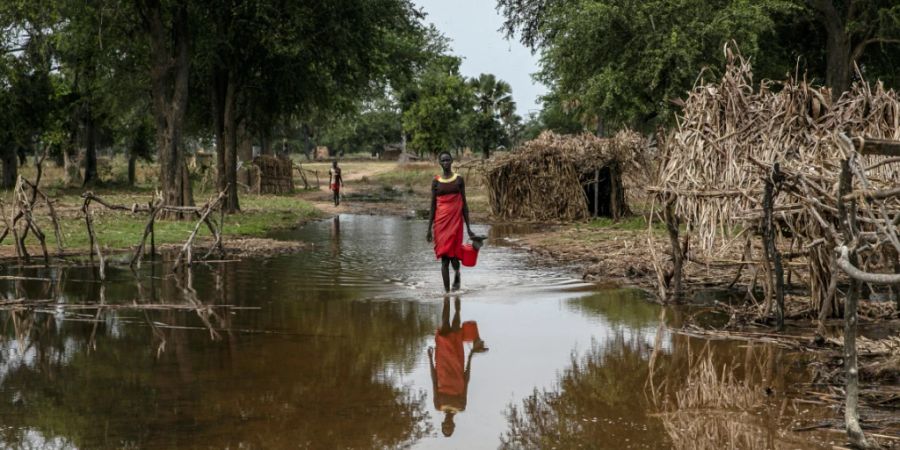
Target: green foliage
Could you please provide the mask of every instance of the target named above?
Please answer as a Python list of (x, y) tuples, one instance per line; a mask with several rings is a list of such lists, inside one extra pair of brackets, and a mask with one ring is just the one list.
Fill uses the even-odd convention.
[[(650, 129), (656, 125), (673, 123), (676, 107), (670, 102), (682, 97), (699, 80), (698, 75), (716, 77), (724, 63), (724, 44), (734, 40), (744, 56), (752, 58), (757, 77), (779, 79), (796, 75), (818, 83), (829, 83), (839, 94), (850, 80), (840, 74), (852, 71), (854, 60), (868, 80), (882, 79), (890, 85), (898, 83), (896, 63), (900, 54), (900, 4), (891, 0), (851, 2), (832, 0), (654, 0), (638, 2), (622, 0), (498, 0), (498, 9), (506, 19), (504, 28), (509, 37), (518, 36), (523, 43), (541, 54), (542, 67), (537, 77), (550, 87), (554, 105), (598, 133), (623, 126)], [(529, 135), (543, 127), (531, 123)]]
[(327, 146), (333, 151), (347, 154), (357, 152), (365, 152), (373, 155), (381, 152), (386, 144), (400, 143), (402, 130), (402, 122), (401, 113), (389, 98), (382, 98), (363, 106), (363, 110), (357, 113), (345, 114), (333, 120), (330, 126), (325, 127), (319, 138), (318, 144)]
[(490, 151), (502, 145), (509, 146), (512, 134), (517, 133), (518, 122), (522, 119), (515, 115), (515, 103), (512, 99), (512, 93), (511, 86), (506, 82), (498, 79), (492, 74), (482, 74), (478, 77), (470, 79), (468, 83), (475, 96), (475, 106), (474, 113), (469, 121), (471, 141), (473, 147), (482, 151), (485, 157), (489, 157)]
[(666, 101), (682, 97), (695, 81), (702, 69), (721, 67), (724, 59), (723, 46), (731, 40), (739, 41), (743, 54), (752, 57), (758, 54), (760, 36), (772, 28), (771, 12), (789, 7), (782, 1), (749, 2), (742, 0), (698, 1), (694, 0), (637, 2), (582, 0), (574, 3), (571, 9), (555, 12), (548, 20), (546, 27), (554, 31), (542, 53), (541, 80), (554, 87), (556, 93), (585, 119), (598, 118), (610, 125), (629, 125), (641, 128), (672, 119), (672, 107)]
[(466, 112), (471, 110), (472, 97), (470, 88), (458, 71), (459, 59), (448, 56), (440, 59), (425, 71), (421, 77), (415, 92), (409, 93), (407, 102), (409, 106), (403, 113), (403, 124), (405, 132), (413, 136), (408, 143), (409, 148), (421, 154), (435, 154), (441, 151), (451, 149), (463, 140), (462, 120)]
[(543, 97), (543, 107), (539, 114), (531, 116), (524, 125), (521, 134), (521, 139), (526, 140), (530, 140), (536, 138), (543, 130), (549, 130), (561, 134), (575, 134), (583, 132), (586, 130), (584, 126), (579, 120), (576, 114), (566, 110), (560, 102), (557, 96), (552, 93)]
[(51, 72), (52, 52), (51, 41), (47, 35), (48, 20), (38, 6), (25, 2), (5, 2), (0, 5), (0, 56), (0, 155), (4, 162), (3, 186), (7, 187), (14, 181), (16, 173), (15, 155), (31, 149), (40, 140), (54, 107), (54, 88)]

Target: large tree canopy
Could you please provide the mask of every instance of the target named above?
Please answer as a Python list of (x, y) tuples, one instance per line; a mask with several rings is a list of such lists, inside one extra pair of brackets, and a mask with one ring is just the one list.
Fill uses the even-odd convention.
[(563, 103), (580, 109), (588, 121), (599, 119), (612, 124), (642, 126), (650, 124), (669, 112), (663, 103), (668, 99), (681, 97), (696, 79), (699, 71), (706, 66), (715, 66), (722, 57), (722, 44), (733, 39), (741, 43), (741, 49), (748, 55), (756, 55), (760, 36), (774, 26), (770, 14), (786, 5), (778, 0), (754, 2), (738, 0), (653, 0), (638, 2), (615, 0), (556, 0), (516, 1), (501, 0), (500, 4), (508, 18), (507, 25), (510, 33), (521, 29), (523, 41), (541, 51), (541, 69), (538, 78), (550, 86)]
[(541, 67), (538, 78), (550, 86), (556, 102), (569, 111), (578, 112), (582, 121), (599, 127), (626, 125), (643, 127), (671, 120), (673, 106), (668, 102), (683, 96), (704, 69), (713, 72), (722, 65), (724, 44), (734, 40), (743, 54), (753, 59), (756, 72), (763, 77), (782, 78), (798, 69), (810, 78), (826, 81), (837, 95), (848, 88), (854, 63), (860, 64), (863, 76), (895, 80), (896, 56), (900, 55), (900, 4), (890, 0), (857, 1), (847, 0), (651, 0), (639, 2), (623, 0), (498, 0), (498, 9), (506, 18), (504, 29), (510, 37), (517, 36), (523, 43), (541, 54)]
[(283, 125), (313, 117), (336, 116), (354, 110), (360, 99), (410, 81), (421, 62), (419, 56), (427, 51), (429, 30), (420, 22), (423, 16), (409, 0), (319, 0), (295, 2), (268, 0), (212, 0), (204, 3), (185, 0), (100, 0), (87, 3), (73, 0), (26, 1), (14, 0), (0, 4), (0, 96), (4, 101), (0, 117), (7, 126), (1, 142), (6, 179), (15, 179), (16, 159), (11, 157), (36, 141), (44, 141), (49, 127), (55, 127), (56, 140), (85, 150), (85, 182), (97, 180), (96, 152), (99, 145), (114, 145), (137, 156), (145, 156), (148, 124), (155, 130), (155, 152), (160, 169), (158, 181), (167, 205), (186, 205), (193, 201), (189, 174), (185, 164), (186, 140), (214, 137), (218, 151), (218, 186), (229, 187), (228, 209), (238, 210), (236, 173), (238, 143), (255, 139), (268, 151), (274, 130), (290, 128)]

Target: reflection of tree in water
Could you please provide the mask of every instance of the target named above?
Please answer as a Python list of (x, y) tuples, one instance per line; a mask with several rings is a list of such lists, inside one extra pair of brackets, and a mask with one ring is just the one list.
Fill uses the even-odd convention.
[(646, 401), (642, 394), (648, 370), (647, 363), (649, 352), (646, 347), (645, 338), (641, 333), (632, 333), (629, 338), (621, 329), (612, 333), (602, 344), (595, 342), (583, 357), (572, 356), (572, 365), (561, 374), (555, 389), (536, 391), (519, 405), (511, 405), (506, 413), (510, 429), (501, 437), (501, 448), (576, 448), (598, 443), (642, 445), (651, 447), (663, 441), (664, 431), (658, 423), (647, 424), (645, 419)]
[[(2, 446), (19, 447), (51, 440), (80, 447), (230, 447), (245, 446), (268, 448), (315, 446), (325, 448), (373, 448), (403, 446), (430, 432), (423, 394), (396, 385), (392, 369), (408, 370), (422, 350), (423, 338), (433, 330), (433, 307), (410, 303), (364, 302), (335, 298), (320, 300), (303, 296), (303, 301), (276, 303), (258, 312), (248, 311), (203, 316), (193, 311), (103, 312), (94, 323), (95, 311), (64, 317), (48, 313), (0, 311), (0, 323), (7, 324), (0, 335), (0, 409)], [(146, 302), (190, 302), (232, 304), (243, 300), (237, 295), (251, 288), (235, 285), (228, 265), (213, 274), (200, 271), (193, 293), (185, 298), (186, 282), (168, 279), (140, 287), (110, 284), (105, 296), (112, 301), (133, 301), (138, 290), (146, 290)], [(89, 286), (74, 284), (62, 296), (82, 302), (93, 296)], [(204, 322), (214, 325), (219, 340), (212, 341)], [(297, 286), (284, 286), (285, 295)]]
[[(789, 433), (791, 420), (800, 417), (799, 406), (784, 399), (785, 388), (804, 378), (802, 370), (793, 370), (782, 351), (770, 346), (739, 346), (735, 343), (706, 341), (673, 335), (669, 345), (655, 345), (669, 352), (652, 352), (652, 336), (620, 329), (613, 331), (609, 339), (593, 346), (584, 356), (572, 358), (572, 365), (561, 374), (555, 387), (535, 392), (517, 405), (511, 405), (506, 412), (509, 428), (502, 437), (502, 448), (579, 448), (596, 444), (650, 448), (674, 446), (678, 448), (780, 448), (785, 445), (799, 448), (815, 447), (804, 443), (808, 436)], [(652, 384), (649, 376), (651, 366), (653, 370)]]
[(571, 309), (585, 315), (602, 317), (611, 324), (615, 326), (623, 326), (634, 329), (645, 329), (656, 325), (659, 314), (660, 305), (647, 301), (646, 296), (643, 292), (635, 289), (617, 289), (615, 290), (605, 290), (596, 294), (569, 300), (566, 304)]

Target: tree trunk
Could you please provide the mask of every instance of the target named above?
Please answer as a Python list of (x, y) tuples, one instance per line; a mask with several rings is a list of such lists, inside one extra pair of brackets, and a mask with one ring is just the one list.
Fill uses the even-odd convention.
[(96, 126), (90, 108), (88, 108), (87, 116), (85, 122), (85, 148), (84, 171), (83, 186), (89, 186), (98, 183), (96, 146)]
[(833, 31), (829, 29), (826, 49), (827, 53), (826, 64), (827, 62), (826, 83), (832, 90), (832, 98), (837, 99), (840, 95), (848, 90), (850, 86), (851, 56), (851, 43), (850, 36), (842, 29)]
[(238, 158), (246, 164), (248, 164), (252, 161), (253, 157), (252, 141), (246, 127), (246, 121), (238, 121), (236, 128), (236, 140), (238, 147)]
[[(154, 114), (156, 123), (156, 141), (160, 165), (159, 178), (165, 204), (171, 206), (188, 206), (193, 204), (192, 191), (184, 159), (184, 153), (181, 141), (188, 96), (188, 85), (190, 65), (187, 6), (184, 1), (179, 1), (174, 10), (172, 29), (168, 31), (165, 27), (163, 7), (158, 0), (148, 0), (147, 25), (149, 30), (152, 59), (151, 76)], [(173, 52), (170, 52), (167, 44), (171, 35)]]
[(5, 189), (10, 189), (14, 187), (16, 183), (18, 175), (18, 166), (17, 155), (15, 151), (9, 149), (3, 153), (2, 162), (3, 169), (2, 172), (2, 183), (1, 187)]
[(134, 186), (136, 181), (136, 164), (137, 156), (133, 151), (129, 153), (128, 166), (128, 186)]
[(227, 178), (225, 166), (225, 157), (226, 151), (224, 133), (225, 93), (227, 82), (227, 73), (222, 67), (217, 67), (214, 71), (212, 92), (216, 147), (216, 184), (218, 192), (224, 190), (227, 183)]
[(305, 145), (304, 146), (304, 153), (308, 161), (312, 161), (312, 154), (314, 151), (315, 146), (313, 145), (312, 138), (312, 133), (308, 124), (304, 124), (302, 127)]
[(808, 0), (810, 5), (816, 12), (820, 21), (827, 33), (826, 54), (826, 83), (831, 89), (832, 98), (837, 99), (841, 94), (849, 89), (850, 79), (851, 51), (851, 39), (845, 23), (850, 19), (835, 7), (833, 0)]
[(236, 116), (236, 110), (237, 106), (236, 97), (237, 84), (234, 75), (228, 77), (227, 87), (225, 93), (223, 116), (224, 161), (224, 167), (225, 179), (228, 191), (228, 195), (224, 203), (225, 210), (230, 213), (240, 211), (237, 184), (238, 130)]
[(271, 146), (270, 131), (266, 127), (260, 133), (260, 155), (272, 155)]
[(69, 143), (63, 150), (63, 163), (65, 174), (65, 178), (64, 180), (65, 186), (80, 186), (82, 183), (81, 173), (77, 163), (77, 154), (73, 155), (75, 141), (73, 136)]

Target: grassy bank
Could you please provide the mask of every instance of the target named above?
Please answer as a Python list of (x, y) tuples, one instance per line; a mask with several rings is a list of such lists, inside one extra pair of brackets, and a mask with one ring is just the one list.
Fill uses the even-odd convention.
[[(244, 195), (240, 199), (242, 212), (225, 217), (224, 233), (226, 237), (245, 236), (261, 236), (274, 229), (291, 227), (309, 220), (325, 215), (310, 203), (295, 197), (265, 195), (261, 196)], [(146, 214), (133, 214), (126, 212), (108, 210), (100, 205), (95, 204), (91, 207), (94, 214), (94, 224), (98, 240), (103, 247), (114, 249), (131, 247), (137, 244), (141, 237), (147, 220)], [(60, 216), (60, 226), (65, 250), (76, 251), (88, 250), (89, 241), (84, 218), (81, 212), (81, 198), (72, 192), (58, 196), (57, 210)], [(157, 244), (185, 242), (195, 225), (196, 221), (158, 220), (155, 227), (155, 237)], [(111, 203), (129, 205), (133, 203), (145, 204), (151, 198), (152, 193), (135, 191), (129, 192), (110, 191), (97, 193)], [(47, 236), (47, 244), (50, 249), (56, 249), (56, 239), (45, 206), (39, 206), (36, 212), (36, 220)], [(203, 236), (210, 234), (205, 227), (201, 227), (199, 234)], [(38, 245), (33, 237), (25, 241), (30, 245)], [(195, 199), (199, 205), (205, 202), (205, 198), (199, 196)]]

